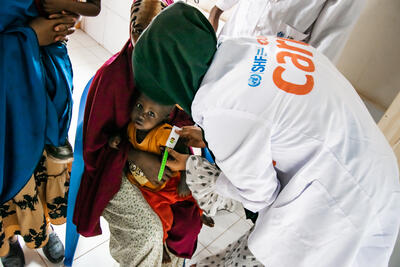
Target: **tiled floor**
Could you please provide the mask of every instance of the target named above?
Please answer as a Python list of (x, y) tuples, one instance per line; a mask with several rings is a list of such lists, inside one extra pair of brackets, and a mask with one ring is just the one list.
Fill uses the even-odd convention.
[[(77, 115), (81, 94), (88, 80), (94, 75), (96, 71), (112, 54), (106, 50), (82, 31), (79, 30), (69, 37), (68, 48), (74, 71), (74, 107), (73, 118), (69, 137), (72, 145), (74, 141)], [(222, 212), (215, 217), (215, 228), (203, 227), (199, 237), (198, 248), (191, 262), (217, 252), (225, 247), (230, 243), (234, 241), (251, 228), (251, 222), (245, 220), (243, 210), (240, 206), (234, 213)], [(109, 234), (107, 222), (102, 218), (102, 224), (103, 234), (97, 237), (89, 238), (80, 237), (73, 266), (80, 267), (109, 267), (118, 266), (109, 253)], [(20, 241), (25, 254), (26, 266), (30, 267), (45, 266), (63, 266), (61, 265), (55, 265), (49, 262), (44, 255), (41, 249), (37, 250), (28, 249), (20, 237)], [(65, 241), (65, 225), (61, 226), (55, 226), (55, 230), (61, 239)]]

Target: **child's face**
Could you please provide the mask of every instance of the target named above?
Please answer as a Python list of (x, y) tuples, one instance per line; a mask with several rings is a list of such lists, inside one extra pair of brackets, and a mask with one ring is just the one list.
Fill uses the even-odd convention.
[(141, 94), (135, 103), (135, 104), (131, 113), (131, 121), (135, 124), (135, 128), (139, 130), (143, 130), (147, 131), (152, 129), (157, 126), (165, 120), (168, 116), (171, 111), (172, 107), (170, 106), (164, 106), (154, 102), (142, 94)]

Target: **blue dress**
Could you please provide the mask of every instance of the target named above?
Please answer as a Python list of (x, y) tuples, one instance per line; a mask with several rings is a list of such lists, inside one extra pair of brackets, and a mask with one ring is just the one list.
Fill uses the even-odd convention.
[(29, 20), (38, 16), (38, 11), (35, 6), (34, 0), (3, 0), (0, 5), (0, 189), (1, 195), (0, 200), (2, 204), (14, 197), (24, 186), (30, 178), (42, 155), (45, 144), (51, 144), (56, 146), (63, 145), (66, 139), (70, 123), (72, 108), (72, 69), (65, 45), (60, 42), (40, 48), (35, 33), (28, 25)]

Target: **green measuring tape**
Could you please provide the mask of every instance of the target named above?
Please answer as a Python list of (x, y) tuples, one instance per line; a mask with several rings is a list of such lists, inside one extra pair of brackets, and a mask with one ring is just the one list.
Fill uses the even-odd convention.
[(165, 149), (162, 160), (161, 165), (158, 176), (158, 180), (161, 181), (166, 165), (166, 164), (168, 157), (168, 151), (166, 147)]
[(174, 126), (173, 127), (170, 134), (169, 135), (166, 145), (161, 164), (158, 176), (158, 180), (161, 181), (162, 179), (163, 174), (165, 170), (166, 164), (168, 157), (168, 148), (174, 149), (175, 146), (179, 138), (179, 135), (174, 131), (177, 130), (181, 130), (181, 128)]

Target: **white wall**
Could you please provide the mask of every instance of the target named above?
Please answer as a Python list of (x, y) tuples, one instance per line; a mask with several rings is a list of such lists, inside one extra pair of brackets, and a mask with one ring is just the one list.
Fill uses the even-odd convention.
[(130, 7), (132, 3), (132, 0), (102, 0), (102, 9), (100, 13), (97, 17), (87, 17), (82, 20), (82, 29), (105, 48), (113, 54), (120, 51), (129, 38), (129, 29)]
[(366, 6), (353, 30), (337, 65), (339, 69), (349, 80), (361, 95), (363, 95), (370, 103), (370, 108), (373, 113), (382, 115), (389, 106), (397, 94), (400, 90), (400, 0), (368, 0)]
[[(85, 17), (82, 21), (82, 29), (101, 45), (113, 54), (119, 52), (129, 38), (129, 30), (130, 8), (133, 0), (103, 0), (101, 13), (96, 17)], [(195, 4), (194, 0), (190, 0), (186, 2), (198, 7), (203, 14), (208, 18), (208, 13), (216, 0), (200, 0), (199, 4)], [(231, 11), (229, 11), (224, 14), (222, 19), (224, 20), (229, 16)], [(220, 30), (224, 24), (224, 21), (220, 21)]]
[[(367, 106), (377, 121), (390, 105), (400, 89), (400, 0), (368, 0), (367, 4), (348, 41), (337, 65), (339, 69), (350, 81), (357, 90), (366, 100)], [(399, 236), (396, 247), (392, 255), (390, 267), (400, 267), (400, 236)]]

